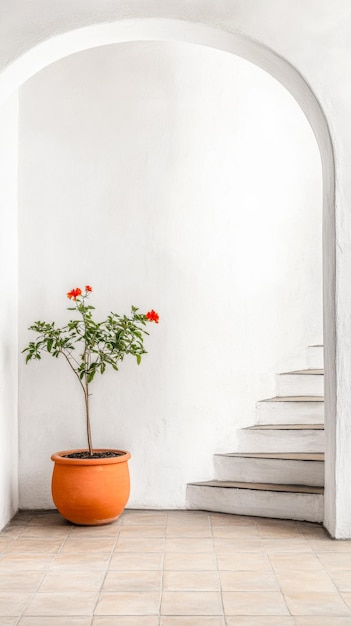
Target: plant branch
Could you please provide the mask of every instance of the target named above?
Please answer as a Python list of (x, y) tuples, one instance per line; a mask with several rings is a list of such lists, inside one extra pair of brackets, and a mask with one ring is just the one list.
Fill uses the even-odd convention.
[[(111, 312), (105, 321), (101, 322), (94, 321), (92, 314), (94, 307), (85, 303), (93, 288), (86, 284), (84, 293), (80, 288), (72, 289), (67, 295), (75, 304), (67, 309), (78, 313), (80, 317), (69, 321), (67, 325), (57, 329), (54, 322), (50, 323), (38, 321), (28, 328), (37, 333), (36, 341), (31, 341), (23, 351), (27, 353), (26, 358), (26, 364), (30, 360), (40, 360), (43, 351), (55, 357), (62, 354), (78, 380), (84, 394), (88, 445), (90, 454), (93, 454), (89, 405), (89, 386), (97, 373), (103, 374), (107, 366), (111, 366), (114, 370), (118, 370), (118, 364), (127, 355), (134, 355), (139, 365), (142, 355), (146, 352), (143, 345), (144, 337), (149, 334), (145, 328), (146, 322), (152, 321), (158, 323), (160, 317), (153, 309), (146, 314), (138, 313), (137, 307), (131, 306), (131, 314), (122, 316)], [(84, 344), (83, 350), (78, 352), (78, 343)]]
[(85, 388), (79, 375), (78, 372), (73, 366), (68, 355), (61, 349), (59, 349), (59, 352), (64, 356), (68, 363), (70, 367), (76, 376), (83, 390), (84, 396), (85, 394)]

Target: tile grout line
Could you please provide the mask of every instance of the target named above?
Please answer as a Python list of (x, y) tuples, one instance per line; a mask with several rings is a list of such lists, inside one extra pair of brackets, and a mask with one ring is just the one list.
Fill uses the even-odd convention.
[[(275, 581), (283, 598), (284, 602), (285, 605), (289, 614), (291, 617), (291, 613), (288, 606), (287, 605), (285, 597), (283, 593), (279, 582), (277, 578), (276, 573), (273, 567), (273, 566), (266, 549), (263, 543), (262, 544), (262, 549), (263, 553), (268, 561), (269, 564), (271, 569), (271, 573), (273, 574), (274, 578)], [(255, 525), (257, 529), (258, 535), (262, 543), (265, 537), (261, 537), (259, 533), (259, 524), (257, 519), (255, 519)]]
[[(312, 551), (315, 556), (319, 561), (323, 567), (322, 571), (325, 573), (328, 578), (338, 594), (341, 595), (341, 593), (339, 589), (337, 587), (330, 575), (329, 571), (328, 571), (320, 560), (319, 556), (313, 547), (314, 546), (310, 546)], [(310, 540), (308, 543), (310, 544)]]
[(164, 542), (162, 556), (161, 582), (160, 589), (159, 611), (158, 620), (158, 625), (161, 626), (162, 614), (162, 606), (164, 591), (164, 585), (165, 571), (164, 567), (165, 561), (165, 556), (167, 545), (167, 541), (168, 533), (167, 533), (169, 521), (169, 514), (167, 511), (166, 517), (165, 534), (164, 538)]
[(111, 549), (110, 558), (109, 558), (98, 590), (96, 593), (96, 600), (92, 611), (91, 622), (91, 626), (95, 617), (95, 612), (99, 602), (103, 587), (105, 583), (109, 568), (110, 563), (111, 563), (120, 534), (120, 530), (122, 524), (120, 519), (123, 514), (123, 511), (118, 519), (116, 535), (115, 540)]
[[(285, 595), (283, 591), (282, 590), (281, 585), (276, 575), (276, 573), (270, 559), (269, 554), (268, 554), (265, 552), (266, 557), (268, 560), (270, 564), (274, 578), (277, 584), (285, 605), (287, 609), (288, 613), (290, 617), (294, 618), (294, 617), (291, 612), (287, 603)], [(295, 623), (295, 618), (294, 621)]]
[[(290, 616), (294, 619), (294, 623), (296, 621), (290, 610), (284, 593), (282, 590), (281, 585), (278, 578), (277, 577), (276, 572), (274, 568), (268, 553), (265, 549), (266, 558), (268, 559), (272, 570), (272, 572), (279, 588), (280, 592), (282, 596), (289, 615)], [(299, 530), (298, 526), (297, 527), (296, 521), (294, 525), (294, 526), (296, 530)], [(300, 530), (299, 532), (301, 535)]]
[(215, 537), (213, 531), (213, 515), (210, 514), (209, 517), (211, 534), (212, 538), (213, 546), (214, 557), (215, 555), (217, 578), (218, 576), (219, 590), (220, 600), (222, 609), (222, 613), (223, 621), (225, 626), (228, 624), (227, 617), (225, 613), (224, 606), (223, 590), (222, 585), (222, 581), (219, 568), (218, 566), (217, 549), (216, 551)]

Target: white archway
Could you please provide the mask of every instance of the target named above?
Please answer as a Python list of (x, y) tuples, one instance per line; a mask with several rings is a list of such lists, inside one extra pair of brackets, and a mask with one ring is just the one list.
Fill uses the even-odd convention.
[(324, 184), (323, 206), (324, 248), (324, 314), (325, 326), (324, 331), (326, 363), (326, 427), (327, 441), (326, 468), (326, 507), (325, 524), (331, 534), (336, 535), (335, 442), (336, 389), (335, 378), (335, 269), (334, 176), (333, 152), (327, 123), (322, 110), (315, 96), (303, 78), (294, 67), (267, 47), (244, 36), (231, 34), (227, 32), (202, 25), (179, 20), (163, 19), (134, 19), (90, 26), (51, 38), (28, 51), (5, 70), (0, 77), (0, 101), (4, 102), (9, 95), (26, 80), (42, 68), (66, 56), (85, 49), (115, 43), (144, 40), (167, 41), (179, 41), (211, 47), (244, 57), (264, 69), (286, 87), (302, 108), (316, 136), (321, 155)]

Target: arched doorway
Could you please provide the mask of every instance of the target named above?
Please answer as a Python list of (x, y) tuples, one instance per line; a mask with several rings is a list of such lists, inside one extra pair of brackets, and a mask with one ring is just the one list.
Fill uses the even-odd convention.
[[(301, 76), (287, 63), (262, 46), (247, 39), (205, 27), (168, 20), (137, 20), (130, 23), (126, 22), (112, 25), (99, 26), (83, 29), (58, 38), (54, 41), (48, 41), (29, 53), (13, 67), (9, 69), (3, 83), (8, 91), (42, 67), (75, 51), (107, 43), (136, 40), (180, 40), (212, 47), (242, 56), (261, 66), (285, 85), (302, 107), (316, 135), (320, 147), (324, 174), (324, 216), (328, 237), (325, 242), (325, 258), (334, 259), (333, 249), (334, 245), (333, 230), (333, 191), (334, 185), (332, 155), (328, 130), (323, 114), (316, 100)], [(326, 296), (325, 335), (327, 354), (333, 351), (333, 264), (329, 262), (326, 265), (327, 270), (325, 274), (327, 283)], [(334, 416), (333, 385), (327, 384), (327, 414)], [(327, 379), (333, 380), (332, 375), (327, 369)]]

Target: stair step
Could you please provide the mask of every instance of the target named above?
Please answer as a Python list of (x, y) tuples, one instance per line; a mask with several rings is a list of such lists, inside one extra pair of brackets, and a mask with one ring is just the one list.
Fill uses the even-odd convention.
[(274, 483), (281, 484), (290, 483), (302, 485), (324, 486), (324, 453), (247, 453), (242, 453), (224, 453), (214, 455), (214, 467), (215, 479), (221, 481), (244, 481), (262, 483)]
[(263, 424), (241, 429), (238, 431), (238, 452), (268, 453), (272, 452), (281, 453), (302, 453), (306, 452), (319, 453), (323, 452), (325, 447), (324, 430), (323, 424)]
[(277, 389), (278, 397), (291, 396), (314, 396), (322, 397), (324, 393), (324, 369), (308, 369), (289, 372), (285, 372), (277, 375)]
[(325, 397), (321, 396), (285, 396), (283, 397), (281, 396), (277, 396), (272, 398), (262, 400), (259, 402), (288, 402), (301, 403), (305, 402), (309, 403), (318, 402), (323, 402)]
[(288, 424), (282, 423), (284, 424), (270, 424), (256, 425), (245, 428), (244, 430), (324, 430), (324, 424), (320, 423), (312, 424), (292, 424), (286, 423)]
[(271, 491), (295, 493), (301, 493), (324, 494), (324, 488), (319, 486), (284, 484), (263, 483), (240, 481), (229, 481), (209, 480), (211, 481), (194, 482), (189, 484), (200, 486), (201, 485), (211, 487), (219, 487), (227, 489), (235, 488), (239, 489), (243, 489), (265, 491)]
[(187, 508), (200, 510), (204, 510), (243, 515), (301, 520), (315, 522), (323, 522), (323, 508), (324, 492), (323, 487), (294, 485), (289, 484), (283, 485), (268, 483), (225, 481), (213, 481), (190, 483), (187, 487)]
[(283, 374), (287, 374), (306, 375), (306, 376), (313, 375), (324, 375), (324, 369), (322, 368), (309, 368), (311, 369), (298, 370), (290, 372), (286, 372)]
[(307, 350), (307, 363), (310, 368), (323, 368), (324, 364), (324, 345), (315, 345), (313, 346), (309, 346)]
[[(251, 458), (268, 459), (296, 460), (317, 461), (324, 461), (325, 456), (324, 453), (277, 453), (272, 452), (268, 453), (221, 453), (226, 456), (233, 457)], [(222, 456), (219, 453), (218, 456)]]
[(258, 424), (287, 423), (305, 423), (309, 424), (316, 423), (320, 423), (324, 421), (324, 396), (278, 396), (271, 398), (262, 400), (256, 403), (256, 419)]

